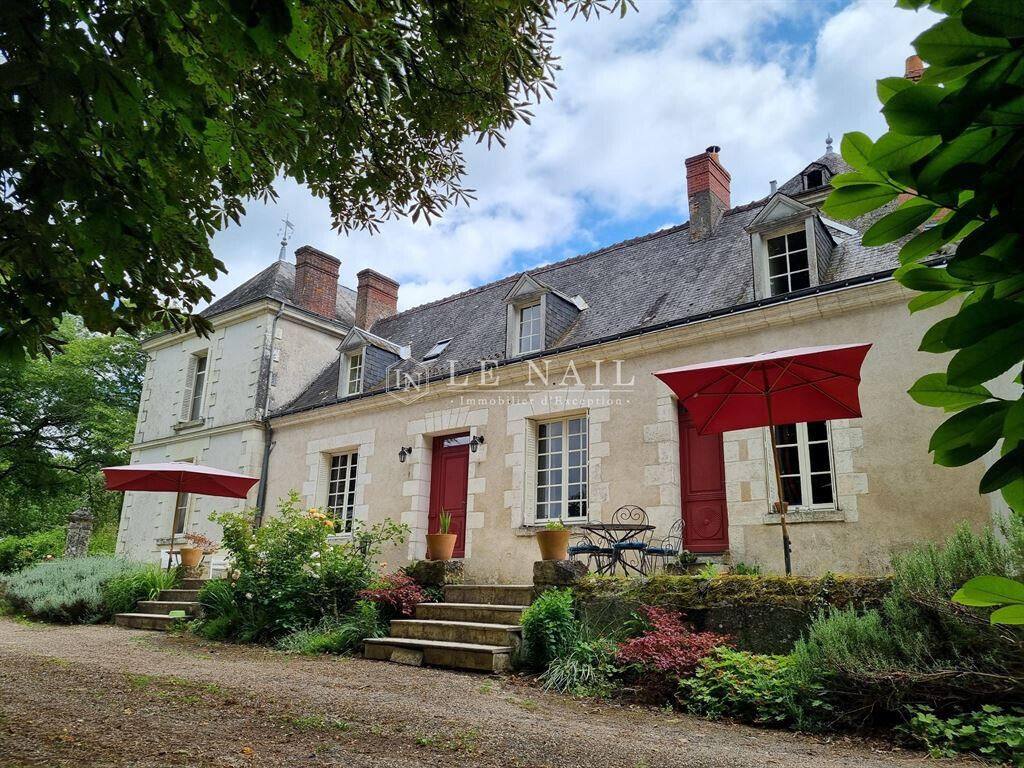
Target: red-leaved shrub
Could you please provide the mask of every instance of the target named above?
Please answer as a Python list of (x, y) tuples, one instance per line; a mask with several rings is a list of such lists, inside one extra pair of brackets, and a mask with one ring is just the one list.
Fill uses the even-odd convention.
[(427, 596), (423, 589), (408, 575), (398, 573), (382, 577), (377, 587), (363, 590), (358, 593), (358, 597), (369, 600), (377, 604), (383, 620), (387, 621), (393, 618), (412, 616), (416, 604), (427, 600)]
[(659, 688), (667, 682), (674, 686), (674, 679), (692, 674), (702, 659), (717, 646), (730, 645), (730, 639), (726, 636), (711, 632), (693, 632), (684, 625), (682, 613), (645, 605), (641, 610), (651, 627), (640, 636), (627, 640), (620, 645), (616, 654), (616, 661), (648, 679), (640, 681), (649, 684), (656, 682)]

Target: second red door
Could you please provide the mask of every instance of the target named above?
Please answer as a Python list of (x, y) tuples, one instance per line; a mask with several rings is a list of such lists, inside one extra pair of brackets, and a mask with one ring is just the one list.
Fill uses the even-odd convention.
[(728, 527), (722, 435), (718, 433), (705, 435), (698, 434), (686, 410), (680, 406), (679, 413), (680, 456), (680, 477), (682, 512), (684, 523), (684, 548), (694, 553), (720, 553), (728, 549)]
[(442, 510), (451, 515), (451, 525), (448, 533), (455, 533), (457, 538), (453, 556), (464, 557), (465, 553), (466, 508), (468, 481), (469, 447), (469, 434), (440, 436), (433, 439), (430, 499), (428, 519), (428, 533), (439, 533), (440, 515)]

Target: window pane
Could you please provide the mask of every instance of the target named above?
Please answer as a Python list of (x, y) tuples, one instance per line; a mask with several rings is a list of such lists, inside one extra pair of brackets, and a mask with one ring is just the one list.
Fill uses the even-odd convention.
[(549, 429), (549, 435), (553, 437), (562, 435), (562, 429), (563, 427), (562, 422), (554, 422), (547, 425)]
[(783, 487), (784, 500), (791, 505), (802, 505), (802, 499), (800, 477), (785, 477), (782, 479)]
[(795, 424), (781, 425), (776, 427), (776, 440), (778, 445), (796, 444), (797, 440), (797, 429)]
[(825, 421), (818, 421), (816, 422), (808, 422), (807, 425), (808, 439), (811, 441), (822, 441), (827, 439), (827, 429)]
[(767, 241), (768, 256), (776, 256), (785, 252), (785, 237), (775, 237), (777, 238), (772, 238)]
[(792, 251), (800, 249), (806, 249), (806, 232), (802, 230), (797, 232), (792, 233), (787, 236), (788, 244), (788, 250)]
[(780, 473), (784, 475), (800, 474), (798, 447), (794, 446), (778, 448)]
[(799, 250), (790, 254), (789, 261), (789, 269), (792, 271), (803, 270), (808, 268), (808, 255), (806, 250)]
[(790, 277), (790, 290), (794, 291), (803, 289), (810, 286), (810, 279), (808, 271), (794, 272)]
[(772, 295), (777, 295), (789, 292), (788, 277), (778, 277), (776, 278), (772, 278), (770, 288)]
[(812, 502), (816, 504), (825, 504), (833, 502), (833, 494), (831, 472), (811, 475)]
[(788, 271), (788, 264), (785, 256), (778, 257), (769, 259), (769, 273), (771, 277), (784, 276)]
[(828, 443), (811, 443), (808, 448), (810, 459), (810, 472), (827, 472), (830, 468), (830, 461)]

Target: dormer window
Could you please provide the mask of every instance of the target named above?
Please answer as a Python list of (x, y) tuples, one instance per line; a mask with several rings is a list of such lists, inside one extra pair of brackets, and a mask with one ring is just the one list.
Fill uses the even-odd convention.
[(346, 357), (346, 395), (352, 395), (359, 394), (362, 388), (363, 354), (361, 350), (350, 352)]
[(423, 361), (426, 361), (434, 359), (441, 355), (450, 343), (452, 339), (449, 338), (441, 340), (434, 344), (432, 348), (422, 357)]
[(542, 349), (542, 304), (538, 303), (519, 308), (518, 354), (528, 354)]
[(771, 296), (786, 293), (809, 287), (811, 283), (806, 232), (802, 227), (799, 231), (768, 238), (766, 242)]
[(825, 184), (825, 175), (823, 169), (814, 169), (807, 171), (804, 175), (804, 190), (811, 190), (819, 188)]

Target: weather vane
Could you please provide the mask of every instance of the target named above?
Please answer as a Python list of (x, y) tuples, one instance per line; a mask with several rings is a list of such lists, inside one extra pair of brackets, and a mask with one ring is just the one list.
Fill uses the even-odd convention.
[(285, 218), (282, 222), (282, 226), (278, 233), (281, 236), (279, 257), (278, 261), (286, 261), (286, 250), (289, 238), (294, 229), (294, 225), (290, 221), (287, 213)]

